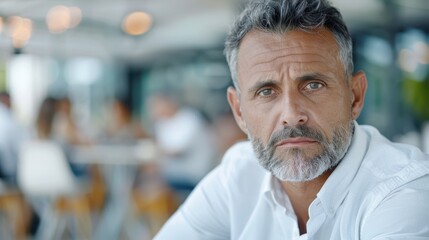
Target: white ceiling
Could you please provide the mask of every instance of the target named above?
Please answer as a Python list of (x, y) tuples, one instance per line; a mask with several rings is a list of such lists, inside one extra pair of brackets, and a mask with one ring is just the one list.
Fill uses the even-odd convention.
[[(235, 15), (234, 4), (239, 0), (79, 0), (58, 0), (54, 1), (30, 0), (1, 0), (0, 5), (0, 15), (4, 18), (15, 15), (31, 18), (33, 22), (33, 35), (23, 51), (40, 55), (71, 56), (94, 56), (106, 59), (117, 59), (135, 61), (150, 61), (155, 56), (172, 50), (198, 48), (196, 49), (215, 47), (221, 45), (225, 35)], [(346, 20), (352, 27), (364, 24), (384, 24), (390, 18), (386, 18), (386, 10), (382, 0), (333, 0), (334, 4), (340, 8)], [(45, 18), (49, 9), (57, 5), (76, 6), (82, 9), (83, 20), (78, 27), (61, 34), (53, 34), (49, 33), (45, 24)], [(142, 10), (152, 14), (154, 22), (150, 31), (139, 37), (128, 36), (121, 31), (121, 20), (128, 13), (136, 10)], [(428, 0), (388, 0), (402, 4), (401, 8), (410, 11), (408, 18), (417, 17), (421, 21), (429, 21), (429, 7)], [(4, 30), (0, 35), (0, 55), (6, 56), (12, 52), (10, 39)]]
[[(55, 1), (9, 0), (0, 2), (0, 16), (6, 18), (13, 15), (17, 15), (32, 19), (33, 23), (33, 34), (29, 42), (25, 47), (23, 51), (43, 55), (76, 56), (84, 55), (105, 58), (115, 58), (136, 60), (145, 59), (161, 51), (168, 51), (172, 49), (195, 48), (204, 48), (219, 44), (222, 40), (234, 15), (229, 1), (219, 0), (152, 0), (134, 1), (112, 0), (107, 1), (95, 0)], [(82, 9), (82, 21), (79, 26), (60, 34), (50, 34), (45, 24), (45, 18), (50, 8), (57, 5), (76, 6)], [(137, 10), (142, 10), (151, 14), (153, 18), (153, 25), (150, 31), (141, 36), (129, 36), (122, 32), (121, 27), (122, 18), (128, 13)], [(11, 52), (11, 42), (5, 30), (0, 36), (0, 49), (2, 53)]]

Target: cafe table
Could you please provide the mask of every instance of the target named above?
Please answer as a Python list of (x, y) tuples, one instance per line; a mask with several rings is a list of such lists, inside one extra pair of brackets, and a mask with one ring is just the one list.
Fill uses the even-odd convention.
[[(100, 217), (96, 223), (94, 232), (93, 239), (98, 240), (114, 240), (119, 239), (123, 230), (132, 235), (138, 235), (142, 237), (149, 234), (145, 226), (126, 226), (127, 216), (129, 209), (130, 198), (134, 180), (135, 180), (139, 167), (145, 164), (152, 164), (157, 158), (158, 151), (154, 142), (150, 139), (145, 139), (130, 143), (105, 143), (79, 147), (76, 148), (76, 154), (75, 163), (93, 165), (98, 165), (102, 170), (108, 191), (107, 200)], [(138, 224), (134, 222), (129, 224)]]

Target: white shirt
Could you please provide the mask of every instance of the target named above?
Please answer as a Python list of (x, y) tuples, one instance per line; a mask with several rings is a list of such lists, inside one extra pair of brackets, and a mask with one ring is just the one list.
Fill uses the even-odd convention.
[(159, 146), (162, 150), (170, 153), (174, 153), (173, 156), (169, 156), (161, 162), (163, 172), (170, 180), (183, 181), (194, 184), (198, 183), (213, 167), (213, 163), (215, 151), (210, 133), (203, 119), (196, 110), (188, 108), (182, 108), (175, 115), (167, 119), (157, 120), (155, 124), (155, 137)]
[(16, 169), (18, 158), (18, 153), (21, 142), (25, 139), (26, 136), (24, 130), (18, 123), (14, 118), (11, 111), (7, 107), (0, 103), (0, 167), (5, 175), (8, 177), (14, 177), (16, 173)]
[(307, 224), (307, 234), (300, 236), (297, 221), (288, 199), (271, 175), (259, 165), (249, 142), (240, 143), (232, 147), (225, 155), (222, 163), (201, 182), (187, 200), (165, 225), (155, 238), (159, 240), (170, 239), (241, 239), (245, 240), (276, 239), (313, 239), (317, 240), (336, 239), (348, 240), (357, 239), (429, 239), (429, 157), (413, 146), (391, 143), (372, 127), (356, 125), (352, 143), (345, 157), (327, 180), (309, 208), (309, 220)]

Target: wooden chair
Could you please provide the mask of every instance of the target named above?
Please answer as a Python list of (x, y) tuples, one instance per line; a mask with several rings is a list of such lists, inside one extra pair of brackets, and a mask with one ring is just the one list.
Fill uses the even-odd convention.
[(173, 213), (175, 212), (179, 205), (179, 199), (175, 194), (163, 181), (158, 175), (159, 174), (156, 170), (152, 170), (151, 167), (146, 166), (141, 168), (140, 176), (143, 176), (144, 179), (139, 181), (136, 185), (132, 193), (132, 210), (137, 220), (141, 216), (145, 221), (145, 226), (149, 232), (149, 235), (154, 236)]
[(3, 232), (1, 236), (4, 238), (4, 235), (8, 234), (9, 239), (17, 239), (19, 240), (27, 238), (28, 230), (29, 225), (31, 217), (31, 210), (24, 197), (20, 191), (15, 188), (11, 188), (7, 186), (7, 185), (0, 181), (0, 212), (4, 213), (5, 219), (8, 224), (7, 228), (11, 231), (7, 233)]

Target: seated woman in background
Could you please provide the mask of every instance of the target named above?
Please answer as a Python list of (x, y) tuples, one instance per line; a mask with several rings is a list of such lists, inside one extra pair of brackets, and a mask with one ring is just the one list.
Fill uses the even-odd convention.
[(73, 159), (76, 157), (73, 151), (73, 145), (79, 145), (88, 144), (91, 142), (82, 138), (76, 127), (71, 113), (72, 107), (68, 98), (57, 99), (52, 97), (46, 97), (41, 104), (37, 118), (36, 125), (36, 137), (39, 139), (51, 140), (60, 144), (65, 154), (74, 175), (78, 177), (86, 177), (88, 174), (88, 169), (83, 165), (74, 163)]

